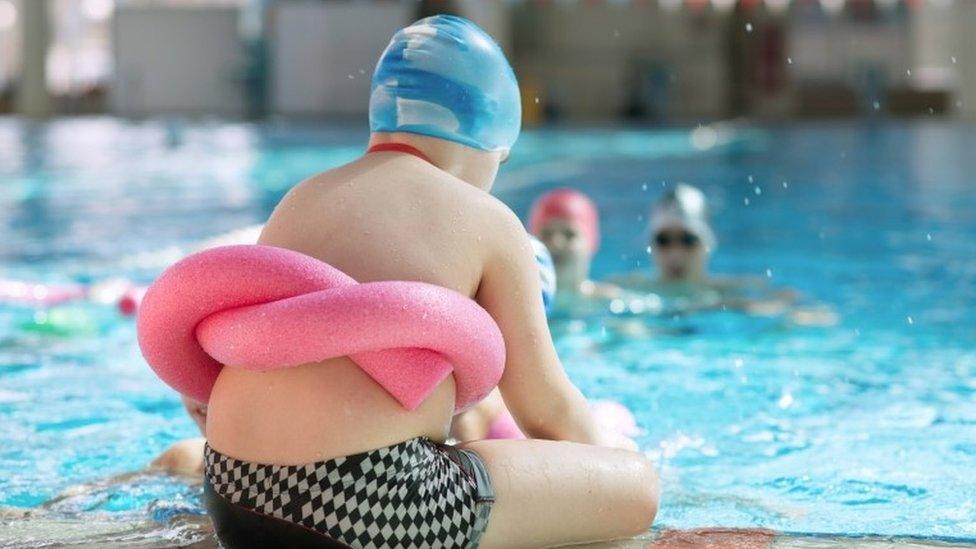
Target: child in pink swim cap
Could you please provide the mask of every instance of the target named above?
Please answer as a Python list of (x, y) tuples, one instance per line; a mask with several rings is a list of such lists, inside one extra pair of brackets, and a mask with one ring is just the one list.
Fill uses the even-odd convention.
[(617, 295), (619, 289), (609, 284), (594, 282), (589, 278), (590, 266), (600, 244), (599, 215), (596, 205), (585, 194), (569, 188), (561, 188), (543, 195), (533, 204), (529, 218), (529, 231), (546, 245), (552, 257), (556, 273), (557, 291), (557, 302), (566, 302), (580, 296), (588, 296), (609, 298)]

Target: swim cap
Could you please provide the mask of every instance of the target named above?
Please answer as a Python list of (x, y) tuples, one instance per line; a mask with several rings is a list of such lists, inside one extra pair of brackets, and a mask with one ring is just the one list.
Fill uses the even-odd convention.
[(709, 224), (709, 213), (704, 193), (696, 187), (684, 183), (680, 183), (664, 194), (652, 208), (651, 215), (650, 229), (652, 234), (656, 234), (665, 228), (680, 227), (697, 236), (702, 242), (709, 253), (717, 247), (716, 238)]
[(531, 210), (529, 221), (530, 232), (534, 235), (539, 236), (544, 225), (553, 219), (559, 219), (578, 225), (587, 239), (590, 252), (595, 253), (599, 246), (600, 235), (599, 230), (599, 217), (596, 206), (586, 195), (569, 188), (561, 188), (553, 191), (537, 199)]
[(556, 275), (554, 265), (550, 253), (544, 244), (532, 235), (528, 235), (532, 245), (535, 257), (536, 263), (539, 269), (540, 281), (543, 302), (546, 313), (548, 314), (555, 299), (556, 291)]
[(519, 136), (521, 120), (520, 94), (514, 73), (500, 48), (487, 33), (466, 19), (454, 16), (440, 15), (422, 19), (396, 33), (380, 58), (373, 75), (369, 110), (371, 132), (408, 132), (447, 140), (485, 151), (508, 151)]

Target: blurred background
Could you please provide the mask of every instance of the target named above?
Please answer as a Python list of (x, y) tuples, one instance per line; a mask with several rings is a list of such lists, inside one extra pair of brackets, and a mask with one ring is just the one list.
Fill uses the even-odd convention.
[(907, 116), (976, 117), (976, 2), (965, 0), (528, 0), (517, 1), (221, 0), (0, 0), (0, 112), (37, 116), (102, 112), (129, 117), (164, 115), (214, 115), (243, 118), (271, 116), (356, 117), (366, 113), (371, 68), (394, 30), (425, 14), (455, 13), (472, 19), (494, 36), (512, 60), (522, 85), (527, 125), (552, 120), (581, 121), (635, 120), (662, 124), (744, 116), (768, 118), (810, 117)]

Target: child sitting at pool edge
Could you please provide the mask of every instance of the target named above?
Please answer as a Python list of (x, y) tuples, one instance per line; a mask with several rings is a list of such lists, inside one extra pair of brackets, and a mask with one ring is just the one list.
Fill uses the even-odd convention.
[[(422, 20), (396, 33), (373, 74), (369, 151), (361, 158), (300, 183), (281, 201), (262, 232), (259, 244), (288, 249), (325, 262), (361, 282), (392, 280), (427, 282), (472, 298), (495, 320), (505, 344), (505, 366), (498, 387), (522, 431), (538, 440), (479, 441), (456, 447), (444, 446), (455, 403), (455, 380), (449, 375), (416, 409), (406, 410), (347, 356), (274, 370), (254, 371), (227, 364), (220, 370), (208, 402), (205, 489), (208, 508), (221, 541), (245, 539), (268, 524), (299, 535), (362, 547), (360, 532), (369, 531), (372, 544), (504, 547), (561, 545), (631, 536), (647, 531), (658, 508), (656, 472), (645, 456), (619, 447), (633, 448), (633, 441), (597, 430), (585, 400), (563, 371), (547, 328), (534, 253), (519, 219), (489, 192), (498, 169), (520, 132), (519, 94), (513, 74), (498, 46), (478, 27), (461, 18), (440, 16)], [(251, 492), (228, 480), (223, 471), (240, 467), (262, 471), (331, 470), (350, 460), (364, 464), (355, 478), (388, 494), (400, 494), (410, 479), (403, 501), (387, 501), (351, 515), (347, 507), (315, 494), (333, 493), (332, 475), (318, 476), (311, 491), (264, 483)], [(288, 507), (309, 512), (289, 515), (275, 503), (278, 489), (294, 493)], [(397, 456), (387, 466), (384, 456)]]

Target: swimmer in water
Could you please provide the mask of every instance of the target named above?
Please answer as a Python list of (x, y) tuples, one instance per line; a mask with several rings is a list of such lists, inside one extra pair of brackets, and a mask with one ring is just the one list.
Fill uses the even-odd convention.
[[(649, 247), (657, 273), (657, 278), (649, 278), (642, 272), (615, 278), (614, 282), (629, 290), (652, 294), (671, 304), (672, 312), (684, 313), (705, 310), (736, 310), (758, 316), (775, 316), (786, 315), (794, 324), (811, 325), (831, 325), (837, 322), (835, 314), (827, 307), (800, 308), (796, 306), (801, 296), (795, 290), (770, 288), (763, 280), (756, 277), (730, 277), (709, 275), (708, 269), (709, 259), (716, 249), (718, 242), (710, 223), (710, 213), (704, 193), (696, 187), (680, 182), (663, 195), (652, 207), (649, 226)], [(746, 295), (757, 292), (756, 296)]]
[(595, 204), (584, 194), (568, 188), (563, 188), (548, 192), (533, 203), (529, 219), (529, 231), (545, 244), (551, 255), (556, 272), (557, 302), (564, 304), (580, 297), (593, 297), (610, 298), (618, 296), (621, 291), (616, 286), (591, 280), (589, 276), (591, 264), (600, 242), (599, 215)]
[[(505, 344), (505, 367), (498, 388), (521, 429), (534, 440), (490, 440), (445, 447), (455, 403), (455, 378), (447, 376), (416, 409), (406, 410), (348, 357), (259, 372), (226, 364), (220, 371), (208, 402), (205, 498), (219, 537), (227, 547), (270, 530), (324, 544), (331, 538), (349, 545), (480, 547), (551, 546), (621, 538), (647, 532), (658, 509), (658, 482), (653, 466), (630, 439), (598, 430), (584, 397), (565, 374), (548, 332), (534, 252), (519, 218), (488, 192), (520, 129), (520, 99), (514, 74), (500, 49), (488, 35), (464, 18), (438, 16), (421, 20), (396, 33), (374, 72), (370, 105), (370, 140), (364, 156), (299, 183), (283, 198), (263, 229), (258, 243), (297, 251), (325, 262), (362, 282), (393, 280), (419, 281), (448, 288), (474, 299), (497, 323)], [(351, 510), (330, 497), (341, 474), (348, 484), (392, 495)], [(254, 470), (269, 481), (256, 485), (229, 481), (233, 471)], [(302, 471), (338, 471), (307, 479)], [(344, 491), (343, 501), (372, 496)], [(277, 494), (289, 493), (288, 513)]]
[(173, 444), (151, 462), (150, 469), (160, 470), (181, 475), (198, 475), (204, 473), (204, 452), (206, 429), (207, 406), (183, 395), (182, 400), (185, 409), (197, 426), (202, 436), (181, 440)]

